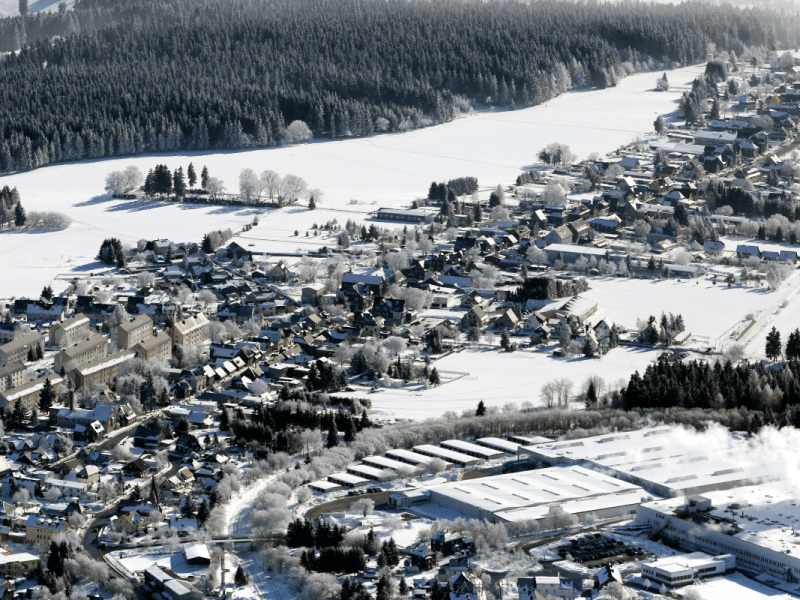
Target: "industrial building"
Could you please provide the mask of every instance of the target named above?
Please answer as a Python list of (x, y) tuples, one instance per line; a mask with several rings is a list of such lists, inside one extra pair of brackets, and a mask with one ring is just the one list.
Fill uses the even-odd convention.
[(463, 453), (427, 444), (413, 447), (415, 453), (434, 458), (438, 458), (457, 465), (465, 467), (479, 464), (485, 460), (477, 458)]
[(652, 525), (654, 533), (678, 543), (681, 547), (714, 555), (729, 554), (734, 555), (737, 569), (755, 574), (762, 573), (788, 581), (800, 581), (800, 533), (794, 530), (800, 526), (800, 510), (797, 497), (780, 483), (767, 483), (760, 485), (707, 493), (700, 496), (673, 498), (645, 503), (638, 508), (638, 520)]
[[(466, 516), (494, 521), (512, 521), (536, 519), (544, 519), (554, 514), (553, 507), (562, 507), (568, 502), (583, 499), (587, 510), (576, 510), (579, 516), (602, 508), (599, 502), (605, 502), (606, 512), (611, 516), (619, 516), (633, 512), (640, 503), (651, 497), (640, 487), (579, 466), (565, 466), (486, 477), (444, 484), (430, 488), (430, 502), (455, 510)], [(523, 509), (530, 509), (526, 518), (514, 513)], [(598, 503), (587, 502), (591, 498)]]
[(737, 435), (731, 435), (728, 446), (713, 449), (683, 446), (671, 438), (672, 434), (679, 435), (680, 429), (672, 427), (657, 427), (635, 431), (527, 446), (520, 448), (520, 456), (526, 457), (536, 463), (547, 466), (579, 464), (642, 487), (657, 496), (674, 497), (730, 489), (777, 478), (777, 473), (773, 474), (761, 466), (745, 466), (734, 458), (742, 452), (742, 441)]
[(673, 587), (691, 584), (698, 577), (706, 578), (716, 575), (721, 575), (734, 570), (736, 564), (735, 557), (729, 554), (714, 556), (701, 552), (692, 553), (646, 560), (641, 562), (641, 570), (642, 576), (652, 581)]
[[(386, 452), (385, 454), (388, 458), (414, 466), (423, 467), (428, 467), (435, 458), (432, 456), (423, 455), (406, 449), (394, 449)], [(452, 467), (452, 463), (445, 460), (446, 464), (446, 468)]]

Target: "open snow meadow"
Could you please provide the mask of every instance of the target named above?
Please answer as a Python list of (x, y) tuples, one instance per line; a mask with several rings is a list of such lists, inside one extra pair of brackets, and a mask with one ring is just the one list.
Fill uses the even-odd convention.
[[(253, 243), (269, 247), (271, 252), (288, 252), (325, 245), (323, 238), (296, 238), (293, 232), (333, 218), (363, 220), (380, 205), (405, 206), (427, 193), (430, 182), (470, 175), (478, 178), (483, 187), (512, 183), (523, 168), (531, 164), (540, 148), (555, 140), (567, 144), (581, 159), (593, 152), (609, 152), (639, 136), (651, 132), (656, 115), (674, 112), (682, 89), (703, 71), (702, 65), (668, 72), (672, 88), (669, 92), (654, 91), (657, 72), (630, 76), (611, 89), (570, 92), (540, 106), (516, 111), (487, 112), (468, 116), (447, 124), (411, 132), (335, 141), (322, 141), (282, 148), (213, 154), (158, 155), (57, 165), (0, 178), (0, 184), (19, 188), (26, 211), (47, 210), (65, 213), (75, 220), (69, 230), (47, 233), (0, 233), (0, 258), (3, 268), (0, 296), (38, 295), (43, 286), (59, 275), (72, 276), (102, 269), (94, 259), (103, 238), (114, 236), (125, 242), (163, 238), (179, 241), (200, 241), (204, 232), (230, 227), (234, 230), (262, 213), (261, 225), (247, 234)], [(113, 201), (103, 188), (106, 174), (133, 164), (145, 172), (159, 164), (186, 168), (191, 161), (199, 171), (206, 164), (212, 177), (223, 179), (230, 193), (238, 191), (238, 175), (243, 168), (297, 175), (325, 193), (323, 210), (311, 211), (295, 205), (276, 211), (243, 207), (209, 206), (152, 201)]]

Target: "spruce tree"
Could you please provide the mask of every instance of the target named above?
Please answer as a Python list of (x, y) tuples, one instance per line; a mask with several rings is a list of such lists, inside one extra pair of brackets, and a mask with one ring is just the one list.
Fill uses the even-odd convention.
[(43, 387), (40, 393), (39, 408), (42, 414), (49, 414), (49, 411), (53, 404), (55, 397), (55, 393), (50, 378), (46, 376)]
[(209, 179), (209, 172), (207, 168), (207, 166), (204, 166), (201, 173), (201, 185), (203, 189), (203, 190), (207, 190), (207, 187)]
[(766, 339), (765, 353), (768, 359), (775, 360), (782, 354), (782, 346), (780, 334), (774, 326), (773, 326)]
[(327, 436), (326, 447), (331, 448), (336, 446), (339, 444), (338, 433), (336, 426), (335, 419), (331, 418), (331, 421), (328, 429)]
[(239, 565), (235, 573), (234, 580), (234, 584), (239, 587), (247, 585), (249, 581), (248, 577), (245, 573), (241, 565)]
[(194, 188), (197, 181), (197, 176), (194, 167), (192, 163), (190, 163), (187, 170), (187, 174), (188, 184), (190, 188)]
[(800, 330), (797, 329), (789, 335), (786, 346), (786, 358), (793, 361), (800, 360)]
[(27, 217), (24, 209), (20, 203), (18, 203), (15, 208), (15, 226), (19, 227), (23, 227), (26, 223)]
[(479, 417), (484, 416), (486, 413), (486, 408), (484, 403), (482, 399), (479, 403), (475, 414)]
[(586, 395), (586, 409), (592, 409), (596, 407), (598, 399), (597, 397), (597, 393), (594, 381), (592, 380), (589, 384)]

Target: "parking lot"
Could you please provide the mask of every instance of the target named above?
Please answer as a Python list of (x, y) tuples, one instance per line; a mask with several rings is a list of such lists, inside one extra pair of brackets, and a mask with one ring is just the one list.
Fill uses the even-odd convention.
[(561, 545), (553, 550), (561, 557), (589, 567), (596, 567), (633, 561), (642, 560), (652, 555), (638, 547), (629, 545), (624, 542), (609, 538), (598, 533), (582, 535)]

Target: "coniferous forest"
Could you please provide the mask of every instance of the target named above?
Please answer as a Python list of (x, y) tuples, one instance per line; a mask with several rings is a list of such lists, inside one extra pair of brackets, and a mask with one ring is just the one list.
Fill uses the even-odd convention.
[(399, 131), (451, 120), (472, 101), (482, 106), (523, 107), (541, 103), (572, 87), (607, 87), (630, 71), (664, 65), (685, 65), (705, 60), (708, 42), (739, 55), (753, 48), (769, 50), (798, 45), (800, 20), (770, 11), (684, 3), (678, 6), (642, 3), (598, 4), (543, 0), (534, 3), (379, 0), (79, 0), (73, 10), (0, 19), (0, 53), (23, 48), (0, 62), (0, 165), (2, 172), (30, 169), (53, 162), (157, 152), (264, 147), (282, 143), (288, 123), (302, 119), (317, 137), (363, 136), (378, 131)]

